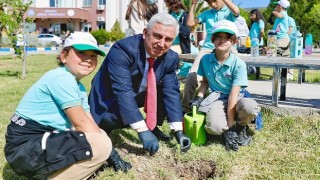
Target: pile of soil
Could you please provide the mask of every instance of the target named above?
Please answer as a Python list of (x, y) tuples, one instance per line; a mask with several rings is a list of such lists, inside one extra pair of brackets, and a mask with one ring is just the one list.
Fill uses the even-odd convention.
[(213, 178), (216, 172), (216, 165), (214, 161), (208, 160), (197, 160), (189, 161), (185, 162), (174, 158), (174, 153), (170, 155), (168, 151), (162, 152), (161, 151), (157, 153), (156, 157), (151, 157), (147, 154), (134, 154), (128, 153), (126, 149), (118, 149), (119, 153), (122, 157), (126, 157), (126, 159), (130, 159), (130, 161), (133, 167), (130, 171), (133, 172), (138, 179), (162, 179), (166, 180), (179, 179), (184, 180)]
[(186, 178), (189, 179), (202, 179), (213, 178), (215, 174), (216, 170), (216, 166), (214, 162), (213, 161), (201, 160), (195, 160), (197, 161), (181, 162), (177, 163), (176, 167), (175, 165), (174, 167), (180, 177)]

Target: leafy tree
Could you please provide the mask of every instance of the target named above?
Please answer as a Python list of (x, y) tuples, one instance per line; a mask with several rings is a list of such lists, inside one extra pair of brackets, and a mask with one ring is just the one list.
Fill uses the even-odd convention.
[[(30, 22), (33, 20), (29, 19), (24, 19), (24, 15), (32, 1), (28, 1), (26, 2), (23, 0), (0, 0), (0, 25), (1, 29), (6, 28), (7, 33), (9, 38), (11, 41), (12, 46), (15, 50), (16, 54), (18, 58), (23, 60), (22, 80), (23, 79), (25, 79), (26, 65), (24, 49), (25, 48), (17, 47), (16, 44), (17, 39), (16, 35), (18, 32), (23, 30), (23, 24), (26, 22)], [(4, 11), (5, 7), (9, 11)], [(23, 42), (24, 40), (24, 35), (22, 40)]]
[[(298, 21), (297, 24), (301, 26), (303, 34), (311, 33), (313, 36), (313, 42), (319, 42), (320, 40), (320, 31), (319, 33), (320, 25), (320, 21), (319, 23), (320, 15), (320, 2), (319, 2), (316, 4), (311, 5), (311, 7), (310, 11), (307, 11), (302, 17), (303, 21)], [(296, 17), (295, 19), (297, 19)]]
[(105, 29), (99, 29), (101, 30), (93, 31), (91, 33), (95, 39), (96, 39), (98, 44), (101, 45), (105, 44), (108, 39), (108, 35), (107, 31), (103, 30)]

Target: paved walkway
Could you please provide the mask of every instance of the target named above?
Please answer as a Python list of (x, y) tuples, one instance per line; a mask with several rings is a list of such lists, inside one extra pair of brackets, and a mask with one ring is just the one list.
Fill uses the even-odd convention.
[(283, 115), (301, 116), (310, 115), (320, 115), (320, 83), (306, 83), (298, 84), (295, 82), (291, 82), (287, 83), (286, 94), (286, 101), (279, 101), (278, 107), (271, 106), (272, 84), (272, 80), (268, 81), (250, 80), (248, 84), (248, 89), (251, 93), (256, 101), (263, 107), (272, 111), (276, 114)]

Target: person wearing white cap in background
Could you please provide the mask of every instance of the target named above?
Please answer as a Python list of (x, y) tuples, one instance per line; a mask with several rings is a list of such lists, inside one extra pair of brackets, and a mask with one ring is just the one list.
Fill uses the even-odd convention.
[(276, 3), (276, 7), (272, 14), (276, 17), (275, 22), (273, 25), (273, 31), (274, 29), (277, 33), (277, 43), (278, 55), (283, 56), (289, 56), (290, 51), (289, 50), (289, 45), (290, 41), (288, 33), (289, 29), (289, 20), (288, 15), (286, 10), (289, 8), (290, 4), (291, 3), (287, 0), (279, 0), (278, 2), (274, 2), (275, 5)]
[(71, 33), (71, 34), (65, 41), (64, 46), (58, 57), (58, 61), (59, 67), (49, 71), (40, 78), (26, 93), (21, 100), (7, 128), (6, 137), (5, 156), (12, 169), (17, 173), (31, 178), (48, 179), (87, 179), (106, 162), (111, 152), (112, 146), (111, 140), (105, 132), (98, 127), (94, 121), (90, 112), (86, 90), (80, 80), (94, 71), (97, 65), (98, 55), (105, 56), (105, 53), (98, 48), (96, 40), (90, 33), (81, 32)]
[[(215, 135), (222, 135), (227, 150), (231, 150), (238, 151), (238, 145), (246, 146), (251, 142), (252, 138), (248, 133), (247, 135), (248, 126), (261, 110), (256, 101), (250, 98), (243, 97), (240, 93), (241, 88), (246, 88), (248, 83), (247, 76), (247, 70), (245, 62), (240, 59), (237, 55), (231, 53), (231, 48), (236, 42), (237, 27), (236, 27), (235, 23), (227, 20), (223, 20), (216, 23), (213, 30), (212, 41), (216, 47), (213, 53), (204, 55), (200, 61), (200, 62), (197, 74), (203, 77), (203, 79), (199, 88), (198, 96), (190, 102), (190, 107), (197, 106), (199, 111), (206, 113), (206, 123), (205, 128), (207, 133)], [(209, 87), (212, 92), (204, 99)]]

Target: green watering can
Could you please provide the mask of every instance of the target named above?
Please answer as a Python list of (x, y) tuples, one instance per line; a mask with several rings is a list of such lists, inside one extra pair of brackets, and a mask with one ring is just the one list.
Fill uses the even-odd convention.
[(206, 143), (206, 132), (204, 127), (205, 123), (205, 117), (203, 114), (197, 113), (197, 107), (195, 106), (193, 106), (192, 112), (189, 112), (184, 115), (184, 129), (185, 135), (191, 139), (192, 143), (196, 144), (197, 145), (201, 145)]

